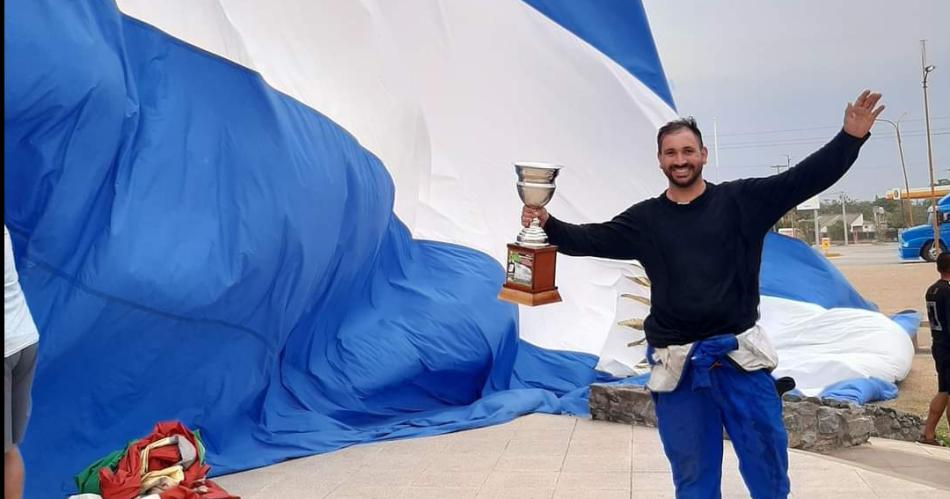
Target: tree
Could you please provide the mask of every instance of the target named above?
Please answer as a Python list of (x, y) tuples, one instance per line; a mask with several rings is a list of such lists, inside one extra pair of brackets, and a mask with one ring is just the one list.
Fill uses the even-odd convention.
[(833, 241), (844, 241), (844, 223), (839, 220), (828, 227), (827, 237), (829, 237)]

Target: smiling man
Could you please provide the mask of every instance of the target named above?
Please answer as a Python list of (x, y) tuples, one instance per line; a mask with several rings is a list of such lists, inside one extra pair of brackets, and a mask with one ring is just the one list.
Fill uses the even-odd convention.
[(790, 170), (774, 176), (714, 184), (703, 180), (702, 171), (708, 155), (694, 119), (675, 120), (661, 127), (657, 137), (659, 166), (668, 179), (668, 187), (660, 196), (637, 203), (606, 223), (575, 225), (560, 221), (542, 209), (523, 207), (523, 226), (538, 216), (552, 244), (567, 255), (640, 260), (652, 282), (651, 311), (644, 324), (652, 370), (648, 386), (654, 394), (660, 436), (672, 468), (677, 497), (720, 497), (723, 426), (737, 451), (742, 476), (754, 498), (788, 497), (789, 485), (787, 474), (787, 438), (781, 416), (781, 403), (770, 373), (778, 358), (758, 324), (759, 272), (765, 235), (781, 216), (798, 204), (830, 187), (849, 170), (883, 106), (875, 108), (881, 94), (864, 91), (846, 108), (843, 128), (831, 141)]

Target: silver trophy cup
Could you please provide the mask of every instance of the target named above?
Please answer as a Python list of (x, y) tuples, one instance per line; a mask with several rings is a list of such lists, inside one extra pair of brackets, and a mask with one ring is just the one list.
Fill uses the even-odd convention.
[[(534, 208), (543, 208), (551, 199), (556, 189), (555, 180), (562, 167), (554, 164), (531, 162), (519, 162), (514, 165), (518, 177), (517, 188), (519, 196), (525, 205)], [(548, 243), (548, 237), (541, 227), (539, 218), (535, 217), (528, 227), (522, 229), (516, 239), (518, 245), (531, 248), (545, 247)]]

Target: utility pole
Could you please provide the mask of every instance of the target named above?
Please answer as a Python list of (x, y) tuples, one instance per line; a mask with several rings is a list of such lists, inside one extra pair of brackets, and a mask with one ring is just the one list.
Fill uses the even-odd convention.
[(718, 137), (718, 129), (717, 118), (713, 117), (714, 148), (714, 155), (716, 171), (716, 176), (717, 182), (721, 182), (721, 173), (719, 160)]
[[(773, 230), (774, 232), (778, 232), (778, 226), (784, 222), (785, 215), (783, 214), (779, 221), (778, 220), (774, 226), (773, 225)], [(769, 167), (771, 168), (775, 168), (776, 170), (776, 175), (781, 173), (781, 169), (785, 165), (773, 165)]]
[(887, 221), (886, 212), (884, 208), (880, 206), (874, 207), (875, 223), (875, 231), (876, 241), (880, 243), (884, 240), (885, 233), (888, 226)]
[[(792, 226), (794, 234), (797, 234), (798, 230), (797, 221), (797, 214), (795, 209), (792, 209), (789, 213), (791, 226)], [(786, 158), (786, 171), (790, 170), (790, 155), (784, 154)]]
[[(797, 232), (797, 217), (795, 213), (796, 209), (793, 209), (783, 215), (779, 222), (782, 224), (789, 222), (794, 232)], [(786, 165), (773, 165), (769, 167), (776, 169), (776, 174), (782, 173), (782, 167), (786, 170), (790, 169), (790, 155), (784, 154), (786, 161)]]
[(845, 246), (849, 245), (848, 244), (848, 235), (849, 227), (847, 222), (845, 200), (845, 193), (841, 191), (840, 197), (842, 208), (843, 237)]
[(932, 223), (933, 229), (933, 244), (931, 250), (935, 259), (942, 251), (940, 243), (940, 235), (938, 218), (939, 214), (936, 208), (936, 199), (931, 136), (929, 114), (929, 108), (927, 88), (927, 80), (930, 73), (935, 69), (934, 65), (926, 65), (926, 40), (921, 40), (921, 62), (923, 79), (922, 83), (924, 99), (926, 131), (927, 137), (929, 170), (930, 174), (931, 196)]

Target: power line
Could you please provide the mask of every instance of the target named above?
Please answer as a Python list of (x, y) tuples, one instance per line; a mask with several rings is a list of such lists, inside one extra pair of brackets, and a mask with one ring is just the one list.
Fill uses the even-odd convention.
[[(743, 145), (765, 143), (778, 143), (788, 141), (826, 141), (830, 139), (828, 136), (822, 136), (820, 137), (794, 137), (784, 138), (766, 139), (757, 141), (753, 140), (745, 142), (739, 142), (727, 143), (726, 146)], [(902, 132), (902, 137), (917, 137), (926, 135), (926, 131), (922, 129), (920, 130), (911, 130)], [(872, 135), (872, 138), (894, 138), (897, 134), (884, 132)], [(945, 132), (950, 131), (950, 128), (941, 128), (932, 130), (932, 135), (936, 132)]]
[[(773, 140), (740, 142), (718, 146), (720, 150), (757, 148), (764, 147), (772, 147), (796, 145), (804, 145), (818, 143), (824, 143), (828, 141), (830, 137), (813, 137), (809, 138), (794, 138)], [(946, 129), (941, 129), (932, 131), (930, 136), (940, 136), (950, 134), (950, 128)], [(902, 133), (902, 137), (909, 138), (922, 137), (926, 135), (922, 130), (918, 133)], [(873, 135), (869, 140), (881, 139), (894, 137), (893, 133), (892, 135)]]
[[(799, 128), (783, 129), (760, 131), (746, 131), (722, 133), (717, 134), (721, 137), (725, 137), (751, 135), (756, 135), (777, 134), (793, 132), (807, 131), (827, 129), (835, 129), (840, 128), (840, 125), (828, 125), (826, 126), (816, 126)], [(916, 118), (914, 119), (905, 119), (901, 120), (902, 123), (913, 122), (923, 122), (924, 118)], [(931, 121), (944, 120), (950, 119), (950, 116), (941, 116), (937, 117), (931, 117)]]
[(834, 126), (830, 125), (828, 126), (819, 126), (799, 128), (774, 130), (758, 131), (749, 131), (725, 133), (720, 133), (719, 136), (722, 137), (753, 135), (757, 135), (776, 134), (794, 132), (819, 130), (824, 129), (840, 128), (840, 126)]
[[(744, 169), (760, 169), (775, 168), (777, 165), (759, 164), (747, 164), (743, 165), (731, 164), (722, 164), (721, 168), (733, 170)], [(899, 165), (893, 164), (886, 164), (865, 165), (861, 163), (857, 163), (854, 169), (867, 170), (885, 170), (899, 168)], [(908, 163), (906, 168), (911, 169), (925, 168), (928, 164), (924, 163)], [(950, 169), (944, 169), (940, 171), (950, 171)], [(781, 164), (782, 169), (786, 167)]]

